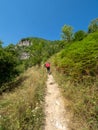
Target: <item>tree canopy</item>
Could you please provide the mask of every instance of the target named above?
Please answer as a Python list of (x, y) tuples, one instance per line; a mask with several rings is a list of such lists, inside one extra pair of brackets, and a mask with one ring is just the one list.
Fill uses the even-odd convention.
[(74, 38), (75, 41), (79, 41), (83, 40), (83, 38), (87, 36), (86, 32), (82, 30), (80, 30), (76, 32), (75, 31)]
[(98, 18), (97, 18), (93, 20), (92, 20), (89, 26), (88, 27), (88, 33), (92, 33), (98, 31)]
[(63, 39), (69, 42), (72, 40), (73, 32), (73, 28), (70, 26), (65, 24), (62, 28), (62, 36), (61, 34), (62, 39)]

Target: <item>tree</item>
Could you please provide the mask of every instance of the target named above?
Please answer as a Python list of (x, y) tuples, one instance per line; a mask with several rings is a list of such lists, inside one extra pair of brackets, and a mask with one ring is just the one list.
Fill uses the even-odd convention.
[(74, 35), (74, 40), (76, 41), (80, 41), (85, 37), (87, 36), (86, 32), (85, 32), (81, 30), (77, 31)]
[(69, 42), (72, 40), (73, 32), (73, 28), (72, 27), (68, 25), (64, 25), (62, 28), (62, 39), (63, 39)]
[(2, 45), (3, 43), (0, 39), (0, 48), (2, 48)]
[(33, 43), (28, 49), (29, 54), (30, 52), (31, 59), (34, 65), (38, 64), (39, 66), (41, 63), (43, 58), (43, 54), (44, 46), (45, 46), (44, 42), (38, 42), (40, 43), (33, 42)]
[(97, 18), (93, 20), (92, 20), (89, 26), (88, 27), (88, 33), (92, 33), (98, 31), (98, 18)]
[(2, 85), (4, 83), (12, 81), (15, 77), (19, 75), (20, 71), (21, 73), (22, 71), (21, 72), (19, 67), (20, 63), (20, 59), (19, 61), (18, 51), (16, 47), (14, 46), (16, 45), (11, 44), (6, 47), (0, 47), (0, 85)]
[(12, 80), (12, 79), (18, 75), (18, 70), (16, 68), (18, 63), (17, 58), (18, 57), (16, 57), (10, 52), (6, 51), (6, 49), (0, 49), (0, 84), (1, 86), (3, 82), (4, 83)]

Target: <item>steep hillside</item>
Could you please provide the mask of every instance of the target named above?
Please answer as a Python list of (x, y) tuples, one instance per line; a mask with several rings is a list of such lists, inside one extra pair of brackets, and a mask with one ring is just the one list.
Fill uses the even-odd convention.
[(35, 68), (28, 69), (25, 73), (20, 76), (16, 82), (17, 83), (12, 84), (12, 86), (14, 88), (7, 92), (7, 91), (1, 95), (0, 96), (0, 130), (40, 130), (38, 129), (43, 130), (44, 116), (44, 110), (43, 112), (44, 104), (44, 100), (45, 88), (46, 86), (45, 81), (46, 77), (44, 71), (39, 69), (35, 67)]
[(65, 46), (65, 42), (61, 41), (50, 41), (40, 38), (25, 38), (21, 40), (20, 40), (19, 44), (16, 45), (10, 44), (6, 47), (2, 47), (2, 44), (0, 44), (0, 64), (1, 62), (0, 69), (0, 93), (6, 89), (7, 88), (8, 90), (8, 84), (12, 82), (13, 82), (18, 75), (26, 70), (30, 67), (31, 67), (35, 65), (39, 65), (40, 66), (42, 64), (49, 58), (54, 54), (60, 51)]
[[(21, 39), (21, 40), (17, 46), (18, 50), (20, 54), (20, 58), (21, 60), (25, 60), (26, 66), (30, 67), (30, 66), (38, 64), (39, 65), (43, 62), (44, 62), (50, 57), (54, 54), (60, 51), (66, 44), (64, 41), (51, 41), (40, 38), (23, 38), (25, 39)], [(27, 59), (27, 63), (26, 61)]]
[(68, 76), (73, 77), (73, 80), (77, 80), (76, 79), (80, 81), (87, 77), (91, 76), (94, 77), (98, 74), (98, 31), (97, 33), (93, 33), (87, 36), (84, 40), (76, 42), (73, 42), (73, 43), (69, 45), (59, 53), (55, 56), (54, 60), (54, 64), (58, 70), (63, 72), (64, 73)]
[(70, 104), (68, 107), (68, 108), (72, 114), (73, 115), (71, 119), (70, 127), (75, 130), (98, 130), (98, 32), (90, 34), (85, 38), (85, 39), (79, 42), (74, 42), (68, 45), (67, 47), (57, 54), (51, 59), (52, 67), (52, 71), (54, 76), (56, 80), (61, 86), (63, 95), (64, 95), (65, 99), (67, 98), (69, 100)]

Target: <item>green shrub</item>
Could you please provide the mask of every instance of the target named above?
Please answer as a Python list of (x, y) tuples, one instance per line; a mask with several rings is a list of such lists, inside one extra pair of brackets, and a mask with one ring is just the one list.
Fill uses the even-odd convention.
[(92, 76), (96, 76), (98, 73), (98, 32), (96, 33), (94, 33), (87, 36), (89, 37), (87, 37), (83, 40), (79, 42), (75, 42), (71, 44), (71, 45), (67, 47), (62, 51), (56, 55), (54, 59), (54, 63), (57, 67), (58, 68), (60, 69), (58, 70), (62, 70), (62, 67), (64, 72), (67, 75), (69, 75), (75, 79), (75, 78), (79, 80), (83, 80), (85, 75)]

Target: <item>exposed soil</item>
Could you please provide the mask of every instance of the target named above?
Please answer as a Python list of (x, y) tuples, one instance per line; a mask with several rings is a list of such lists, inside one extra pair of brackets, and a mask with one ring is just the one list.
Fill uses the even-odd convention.
[(45, 107), (46, 121), (45, 130), (69, 130), (68, 128), (68, 124), (69, 120), (66, 113), (67, 113), (65, 107), (64, 100), (60, 92), (60, 88), (59, 90), (58, 85), (54, 80), (54, 79), (52, 75), (48, 75), (47, 86), (47, 90), (45, 100)]

